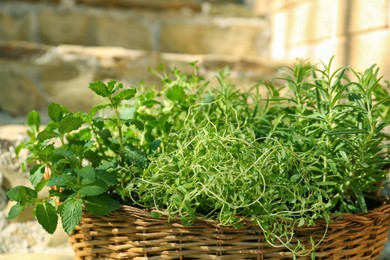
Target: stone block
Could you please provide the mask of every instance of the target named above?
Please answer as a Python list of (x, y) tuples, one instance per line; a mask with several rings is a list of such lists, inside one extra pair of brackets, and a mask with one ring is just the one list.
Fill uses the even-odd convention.
[(288, 32), (288, 23), (289, 17), (285, 11), (281, 11), (272, 13), (270, 20), (271, 29), (270, 27), (271, 35), (271, 39), (269, 49), (270, 47), (270, 58), (277, 60), (285, 59), (286, 54), (286, 50), (288, 47), (289, 38), (290, 34)]
[(30, 33), (30, 27), (32, 23), (32, 15), (28, 13), (24, 12), (17, 12), (17, 9), (5, 8), (5, 6), (0, 4), (0, 40), (5, 41), (16, 40), (20, 40), (24, 41), (31, 40)]
[(353, 35), (350, 40), (351, 44), (351, 49), (349, 50), (350, 64), (354, 64), (352, 66), (358, 70), (365, 70), (375, 63), (380, 69), (380, 75), (383, 75), (385, 80), (390, 80), (390, 65), (389, 61), (390, 53), (390, 29), (388, 28), (386, 29), (380, 30), (359, 34)]
[(95, 45), (100, 46), (120, 46), (125, 48), (143, 50), (153, 50), (155, 47), (154, 30), (156, 30), (155, 26), (157, 22), (155, 21), (147, 15), (142, 15), (142, 13), (128, 12), (111, 12), (98, 13), (93, 16), (94, 25), (93, 29), (95, 33)]
[(265, 49), (262, 43), (267, 42), (268, 38), (268, 32), (265, 28), (264, 20), (257, 18), (225, 18), (221, 19), (215, 18), (200, 18), (198, 19), (183, 18), (179, 19), (166, 19), (162, 22), (160, 34), (161, 38), (160, 51), (165, 52), (195, 54), (221, 54), (246, 56), (261, 55)]
[(274, 1), (266, 0), (244, 0), (245, 5), (252, 9), (254, 13), (262, 15), (266, 15), (270, 12), (271, 8), (271, 3)]
[[(157, 10), (165, 10), (176, 9), (174, 10), (186, 8), (194, 10), (200, 10), (201, 1), (195, 0), (163, 0), (165, 1), (157, 0), (117, 0), (113, 1), (101, 0), (77, 0), (77, 4), (84, 4), (94, 6), (98, 6), (108, 8), (139, 8)], [(227, 1), (223, 0), (227, 2), (232, 2), (232, 0)]]
[(332, 37), (336, 34), (337, 12), (337, 5), (335, 5), (337, 0), (316, 0), (312, 1), (306, 1), (298, 2), (288, 8), (282, 9), (271, 13), (271, 33), (275, 38), (272, 43), (279, 46), (289, 46), (316, 42), (328, 39)]
[(71, 63), (63, 63), (65, 64), (53, 65), (51, 64), (40, 66), (40, 79), (46, 95), (49, 101), (58, 103), (73, 111), (87, 111), (94, 105), (98, 103), (98, 99), (94, 93), (88, 88), (89, 83), (93, 81), (93, 71), (89, 70), (84, 70)]
[(349, 33), (355, 33), (370, 30), (384, 28), (388, 25), (388, 21), (390, 6), (390, 2), (386, 0), (355, 0), (347, 1), (339, 0), (339, 8), (338, 14), (339, 20), (337, 30), (338, 34), (341, 35)]
[(23, 115), (32, 110), (42, 108), (45, 104), (42, 94), (37, 87), (34, 81), (36, 75), (31, 67), (31, 64), (14, 62), (7, 60), (0, 60), (0, 82), (1, 80), (0, 89), (0, 109), (14, 116)]
[(37, 37), (39, 41), (49, 45), (68, 44), (74, 44), (87, 45), (92, 43), (92, 39), (90, 39), (89, 30), (89, 15), (81, 10), (72, 9), (70, 10), (46, 7), (41, 7), (37, 13), (38, 26), (37, 27)]
[[(313, 1), (313, 0), (268, 0), (269, 2), (269, 6), (271, 9), (271, 10), (287, 8), (291, 8), (294, 5), (298, 5), (304, 2), (308, 2)], [(315, 1), (317, 0), (314, 0)]]
[(292, 46), (284, 50), (284, 54), (283, 58), (292, 61), (299, 59), (309, 60), (314, 64), (320, 64), (320, 60), (326, 64), (327, 64), (334, 55), (332, 66), (337, 67), (341, 66), (345, 64), (345, 38), (336, 38), (322, 41), (315, 43), (311, 43)]

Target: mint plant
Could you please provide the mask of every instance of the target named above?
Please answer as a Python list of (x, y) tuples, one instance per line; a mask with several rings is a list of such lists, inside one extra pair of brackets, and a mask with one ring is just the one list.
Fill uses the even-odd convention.
[[(57, 213), (61, 216), (63, 226), (66, 232), (70, 233), (80, 221), (83, 207), (93, 215), (103, 216), (119, 208), (121, 204), (112, 195), (118, 182), (115, 171), (127, 164), (135, 168), (147, 166), (143, 163), (146, 159), (144, 154), (133, 145), (137, 145), (135, 140), (123, 135), (123, 130), (129, 125), (130, 119), (120, 111), (119, 107), (122, 102), (132, 99), (137, 91), (133, 88), (123, 89), (123, 84), (118, 84), (113, 80), (106, 84), (99, 82), (94, 82), (88, 87), (97, 94), (105, 98), (109, 103), (93, 107), (88, 113), (72, 113), (64, 107), (58, 104), (52, 103), (48, 105), (48, 114), (51, 121), (43, 130), (39, 132), (40, 122), (39, 114), (32, 112), (27, 116), (27, 123), (30, 127), (30, 141), (24, 146), (31, 151), (29, 160), (37, 162), (30, 172), (30, 178), (33, 188), (25, 187), (16, 187), (7, 192), (10, 199), (18, 202), (10, 210), (9, 217), (13, 218), (20, 214), (25, 207), (31, 205), (36, 205), (35, 213), (39, 223), (51, 234), (55, 231), (58, 219)], [(54, 186), (46, 198), (38, 199), (38, 193), (46, 186)], [(98, 115), (98, 112), (108, 112), (107, 109), (112, 110), (113, 116), (108, 118)], [(50, 178), (44, 178), (46, 170), (50, 170)], [(129, 153), (133, 156), (124, 156)]]
[[(390, 124), (390, 96), (378, 77), (378, 70), (373, 66), (361, 74), (348, 67), (331, 71), (331, 62), (320, 69), (305, 62), (300, 62), (288, 69), (285, 76), (270, 82), (261, 82), (249, 90), (244, 90), (229, 82), (227, 69), (217, 72), (217, 84), (212, 86), (198, 74), (195, 65), (193, 74), (187, 75), (176, 69), (168, 73), (164, 70), (159, 74), (162, 86), (158, 89), (141, 85), (137, 88), (125, 88), (115, 81), (90, 83), (89, 88), (107, 101), (94, 107), (88, 112), (72, 112), (58, 104), (51, 103), (47, 109), (51, 120), (41, 131), (39, 113), (31, 112), (27, 118), (29, 140), (20, 147), (30, 150), (28, 161), (34, 163), (29, 177), (33, 187), (16, 187), (8, 191), (9, 198), (17, 202), (8, 214), (10, 218), (18, 216), (26, 206), (35, 205), (35, 214), (40, 224), (51, 234), (56, 228), (59, 214), (66, 232), (70, 234), (81, 219), (83, 210), (98, 216), (105, 215), (127, 204), (152, 209), (153, 216), (165, 215), (189, 225), (199, 217), (217, 219), (222, 224), (239, 228), (243, 219), (250, 219), (262, 229), (268, 242), (276, 246), (285, 246), (297, 254), (309, 254), (315, 250), (316, 244), (312, 239), (310, 245), (291, 242), (295, 228), (314, 225), (317, 218), (330, 222), (332, 214), (367, 212), (379, 198), (373, 196), (386, 180), (384, 166), (390, 164), (388, 137), (383, 129)], [(47, 186), (52, 187), (47, 196), (41, 198), (37, 195)]]

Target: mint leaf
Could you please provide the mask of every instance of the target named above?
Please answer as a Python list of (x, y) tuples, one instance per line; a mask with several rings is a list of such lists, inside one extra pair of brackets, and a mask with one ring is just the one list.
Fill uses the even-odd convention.
[(114, 80), (112, 80), (107, 83), (107, 87), (111, 94), (112, 94), (118, 90), (122, 88), (123, 88), (123, 84), (121, 83), (116, 84), (116, 81)]
[(64, 115), (67, 111), (64, 107), (56, 103), (50, 103), (48, 106), (48, 114), (50, 119), (55, 122), (60, 122), (64, 116)]
[(116, 95), (114, 96), (113, 100), (120, 103), (120, 101), (126, 100), (130, 100), (131, 99), (135, 96), (136, 92), (136, 89), (132, 88), (128, 88), (130, 89), (125, 89), (121, 91)]
[(162, 140), (157, 139), (153, 140), (150, 144), (150, 149), (153, 151), (155, 151), (160, 147), (161, 141)]
[(53, 131), (46, 130), (42, 130), (44, 131), (39, 132), (37, 136), (38, 141), (42, 142), (49, 139), (54, 138), (60, 137), (59, 136), (59, 134)]
[(70, 116), (65, 118), (59, 123), (58, 131), (62, 134), (68, 133), (75, 130), (79, 129), (83, 123), (83, 121), (82, 119), (77, 117)]
[[(96, 105), (88, 112), (88, 116), (92, 118), (94, 121), (98, 120), (102, 119), (101, 118), (95, 115), (98, 111), (103, 110), (108, 108), (106, 107), (111, 107), (111, 104), (109, 103), (106, 104)], [(97, 117), (92, 117), (95, 116)]]
[(121, 204), (117, 201), (109, 197), (102, 195), (97, 195), (99, 196), (88, 197), (84, 199), (84, 203), (87, 210), (91, 213), (96, 216), (103, 216), (108, 214), (120, 208)]
[(186, 97), (186, 95), (182, 87), (178, 85), (175, 85), (168, 89), (166, 94), (167, 98), (173, 101), (184, 101)]
[(92, 180), (95, 180), (96, 179), (96, 175), (95, 170), (92, 166), (86, 166), (84, 167), (79, 170), (79, 174), (84, 178)]
[(147, 101), (143, 101), (142, 104), (144, 106), (148, 108), (150, 108), (154, 106), (155, 105), (161, 105), (161, 103), (155, 100), (145, 100)]
[(41, 225), (48, 233), (53, 234), (56, 229), (58, 220), (58, 218), (55, 207), (51, 204), (47, 202), (43, 202), (43, 203), (38, 205), (36, 208), (36, 216), (38, 221)]
[(78, 198), (68, 198), (63, 202), (61, 211), (60, 213), (62, 220), (63, 227), (66, 233), (69, 234), (73, 231), (76, 226), (80, 223), (82, 215), (82, 200)]
[(105, 182), (97, 180), (94, 183), (83, 186), (79, 189), (79, 193), (84, 196), (94, 196), (99, 195), (107, 191), (108, 189), (108, 188)]
[(77, 156), (73, 151), (69, 150), (62, 149), (58, 149), (53, 152), (57, 155), (61, 155), (61, 156), (65, 157), (72, 167), (73, 168), (79, 168), (81, 164), (81, 163)]
[(8, 191), (7, 194), (10, 200), (15, 201), (21, 202), (22, 204), (34, 202), (37, 198), (37, 192), (34, 190), (30, 188), (22, 186), (16, 186)]
[(127, 147), (123, 147), (120, 152), (128, 163), (133, 164), (140, 168), (146, 168), (147, 164), (147, 159), (144, 153), (139, 149), (133, 146), (125, 146)]
[(30, 127), (34, 128), (38, 130), (40, 126), (41, 122), (39, 113), (36, 111), (32, 111), (28, 113), (26, 119), (26, 124)]
[(68, 188), (77, 189), (78, 187), (78, 185), (77, 178), (73, 176), (69, 175), (57, 175), (59, 176), (54, 176), (49, 179), (46, 185), (49, 186), (65, 187)]
[(33, 185), (35, 190), (38, 192), (42, 190), (45, 185), (47, 181), (47, 180), (44, 179), (43, 176), (45, 169), (45, 165), (41, 164), (38, 164), (34, 166), (30, 171), (29, 179)]
[(109, 80), (111, 81), (107, 82), (107, 88), (108, 90), (112, 95), (115, 91), (115, 85), (117, 81), (115, 80)]
[[(49, 197), (53, 198), (54, 197), (58, 198), (60, 201), (64, 201), (65, 200), (70, 196), (68, 192), (66, 193), (62, 191), (50, 189), (49, 192)], [(59, 207), (61, 205), (60, 203)]]
[(12, 206), (8, 214), (8, 218), (11, 219), (12, 219), (18, 216), (23, 212), (24, 208), (24, 206), (19, 203), (16, 203), (16, 204)]
[(102, 170), (98, 170), (96, 173), (96, 178), (105, 182), (108, 186), (115, 185), (117, 183), (117, 179), (115, 174), (110, 172), (107, 172)]
[(107, 97), (111, 94), (110, 93), (107, 87), (103, 82), (99, 81), (95, 81), (95, 82), (90, 83), (89, 88), (93, 91), (98, 95), (103, 97)]

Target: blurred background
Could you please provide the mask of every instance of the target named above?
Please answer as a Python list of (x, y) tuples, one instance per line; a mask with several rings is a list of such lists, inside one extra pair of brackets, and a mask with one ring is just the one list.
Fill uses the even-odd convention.
[[(298, 58), (307, 59), (314, 63), (327, 62), (334, 55), (334, 67), (349, 65), (359, 72), (375, 64), (380, 68), (379, 74), (386, 80), (390, 80), (390, 0), (169, 0), (0, 0), (0, 186), (4, 189), (23, 183), (25, 178), (16, 178), (10, 165), (13, 161), (12, 146), (25, 131), (23, 127), (25, 115), (32, 110), (39, 110), (44, 118), (48, 102), (58, 102), (74, 110), (86, 110), (98, 101), (88, 87), (89, 81), (115, 79), (129, 85), (136, 85), (141, 81), (151, 84), (157, 84), (157, 79), (148, 72), (148, 68), (156, 68), (161, 64), (186, 70), (190, 69), (189, 63), (197, 60), (201, 75), (211, 77), (215, 71), (226, 66), (230, 67), (232, 81), (245, 87), (255, 84), (259, 80), (267, 80), (279, 75), (279, 66), (292, 64)], [(6, 220), (4, 212), (9, 208), (4, 191), (0, 189), (0, 236), (0, 255), (24, 252), (59, 252), (71, 254), (64, 235), (48, 236), (27, 216), (11, 223)]]

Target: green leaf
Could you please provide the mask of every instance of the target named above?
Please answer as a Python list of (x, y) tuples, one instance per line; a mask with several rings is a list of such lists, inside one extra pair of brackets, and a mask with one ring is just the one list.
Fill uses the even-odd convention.
[(108, 188), (105, 182), (103, 181), (98, 180), (94, 182), (94, 183), (83, 186), (79, 189), (79, 193), (84, 196), (94, 196), (99, 195), (107, 191), (108, 189)]
[(26, 124), (30, 127), (35, 128), (37, 130), (39, 129), (41, 122), (39, 113), (36, 111), (32, 111), (28, 113), (26, 119)]
[(324, 181), (320, 182), (316, 182), (316, 185), (323, 186), (335, 186), (339, 185), (339, 183), (332, 181)]
[(192, 207), (189, 201), (187, 200), (185, 200), (184, 203), (184, 208), (185, 208), (187, 213), (189, 214), (192, 219), (195, 219), (196, 218), (195, 211)]
[(109, 129), (103, 129), (97, 132), (97, 133), (102, 139), (104, 143), (108, 143), (110, 138), (112, 137), (112, 135)]
[(8, 218), (11, 219), (13, 219), (20, 215), (23, 211), (24, 210), (24, 206), (22, 205), (23, 204), (17, 203), (16, 204), (12, 206), (8, 214)]
[(99, 216), (103, 216), (108, 214), (120, 208), (121, 204), (117, 201), (111, 198), (104, 195), (97, 195), (99, 196), (88, 197), (84, 199), (84, 203), (87, 210), (94, 215)]
[(96, 175), (95, 170), (92, 166), (85, 166), (79, 170), (79, 174), (84, 178), (91, 179), (89, 180), (94, 180), (96, 179)]
[(184, 101), (186, 99), (186, 95), (183, 88), (182, 87), (178, 85), (175, 85), (168, 89), (166, 94), (167, 98), (173, 101)]
[(108, 90), (112, 95), (115, 91), (115, 86), (117, 81), (115, 80), (109, 80), (111, 81), (107, 82), (107, 88)]
[(77, 198), (68, 198), (62, 203), (62, 207), (60, 213), (62, 220), (63, 227), (66, 233), (69, 234), (74, 230), (76, 226), (80, 223), (82, 215), (82, 207), (83, 203), (81, 199)]
[(113, 173), (100, 170), (99, 169), (96, 173), (96, 178), (103, 181), (107, 184), (107, 186), (115, 185), (117, 183), (117, 179), (115, 174)]
[(359, 129), (337, 129), (335, 130), (327, 131), (327, 135), (331, 136), (334, 135), (343, 135), (360, 134), (366, 134), (368, 133), (367, 130)]
[(57, 175), (59, 176), (54, 176), (49, 179), (46, 185), (48, 186), (67, 187), (65, 188), (77, 189), (79, 186), (76, 177), (69, 175)]
[(121, 83), (115, 84), (118, 83), (114, 80), (112, 80), (107, 83), (108, 90), (109, 90), (111, 94), (115, 93), (116, 91), (123, 88), (123, 84)]
[(37, 196), (38, 196), (36, 191), (30, 188), (23, 186), (16, 186), (8, 191), (7, 194), (10, 200), (15, 201), (21, 202), (22, 204), (34, 202), (37, 198)]
[(153, 151), (155, 151), (160, 147), (161, 141), (162, 140), (157, 139), (153, 140), (150, 144), (150, 149)]
[(50, 189), (49, 192), (49, 197), (57, 197), (60, 201), (64, 201), (65, 200), (70, 196), (69, 193), (67, 193), (63, 191), (56, 190)]
[(155, 100), (147, 100), (142, 102), (142, 106), (144, 106), (148, 108), (150, 108), (154, 106), (155, 105), (161, 105), (161, 103)]
[(133, 98), (136, 94), (136, 89), (134, 88), (128, 88), (130, 89), (125, 89), (121, 91), (116, 95), (114, 96), (114, 100), (115, 100), (120, 103), (120, 101), (127, 100), (129, 100)]
[(301, 218), (300, 218), (298, 223), (298, 227), (302, 227), (305, 223), (305, 219), (303, 217)]
[(48, 114), (50, 119), (55, 122), (59, 122), (63, 119), (64, 115), (67, 111), (64, 107), (56, 103), (50, 103), (48, 106)]
[(73, 168), (79, 168), (81, 165), (81, 163), (77, 156), (74, 152), (70, 150), (60, 149), (56, 149), (54, 153), (54, 154), (62, 156), (68, 161)]
[(38, 192), (42, 190), (45, 185), (47, 181), (43, 177), (45, 169), (45, 165), (41, 164), (38, 164), (34, 166), (30, 171), (29, 179), (33, 185), (35, 190)]
[(39, 132), (37, 136), (38, 141), (41, 142), (42, 142), (49, 139), (54, 138), (60, 137), (59, 136), (59, 134), (53, 131), (46, 130), (42, 130), (44, 131)]
[[(18, 158), (20, 153), (24, 148), (26, 148), (27, 143), (25, 142), (23, 142), (19, 144), (15, 147), (15, 153)], [(25, 168), (21, 168), (23, 169), (24, 172), (25, 170)], [(22, 164), (25, 164), (23, 161)]]
[(70, 116), (65, 118), (59, 123), (58, 129), (59, 133), (63, 135), (63, 134), (68, 133), (75, 130), (79, 129), (83, 123), (83, 121), (82, 119), (77, 117)]
[(96, 81), (89, 84), (89, 88), (93, 91), (98, 95), (104, 97), (109, 97), (110, 93), (110, 92), (107, 87), (103, 82), (99, 81)]
[(126, 146), (120, 151), (126, 161), (129, 163), (136, 165), (137, 167), (144, 168), (147, 166), (147, 159), (143, 152), (139, 149), (135, 147), (131, 146)]
[[(105, 104), (95, 105), (88, 113), (89, 116), (91, 117), (95, 115), (98, 111), (103, 110), (108, 108), (106, 107), (111, 107), (111, 105), (112, 104), (109, 103)], [(96, 117), (92, 119), (96, 120), (96, 119), (100, 120), (100, 117)]]
[(353, 182), (351, 182), (351, 185), (352, 189), (356, 196), (357, 201), (360, 208), (361, 212), (366, 213), (368, 210), (364, 195), (362, 191), (358, 185)]
[(47, 202), (43, 202), (42, 204), (37, 205), (36, 210), (36, 216), (38, 221), (41, 225), (48, 233), (53, 234), (56, 229), (58, 221), (58, 217), (57, 215), (56, 208), (51, 204)]

